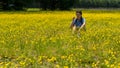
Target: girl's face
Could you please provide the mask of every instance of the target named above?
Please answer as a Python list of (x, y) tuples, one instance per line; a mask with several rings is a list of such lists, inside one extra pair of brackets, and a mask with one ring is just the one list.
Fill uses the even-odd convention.
[(79, 19), (83, 16), (79, 13), (76, 13), (76, 17)]

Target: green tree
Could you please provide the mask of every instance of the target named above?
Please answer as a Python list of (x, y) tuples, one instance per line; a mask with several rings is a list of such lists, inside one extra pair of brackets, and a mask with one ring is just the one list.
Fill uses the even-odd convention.
[(69, 10), (73, 5), (75, 1), (76, 0), (58, 0), (57, 7), (61, 10)]
[(5, 10), (23, 10), (24, 8), (25, 7), (26, 7), (28, 3), (32, 2), (32, 0), (3, 0), (1, 1), (2, 5), (2, 9)]
[(78, 7), (76, 8), (100, 8), (98, 7), (103, 8), (120, 8), (120, 0), (77, 0), (78, 3), (73, 5)]
[(40, 3), (40, 8), (44, 9), (42, 10), (48, 10), (46, 9), (53, 10), (58, 9), (62, 10), (66, 10), (70, 9), (73, 5), (74, 4), (74, 0), (38, 0), (36, 1)]

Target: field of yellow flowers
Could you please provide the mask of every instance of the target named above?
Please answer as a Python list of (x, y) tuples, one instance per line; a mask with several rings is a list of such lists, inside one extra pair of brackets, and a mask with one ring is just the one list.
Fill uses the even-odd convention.
[(83, 16), (86, 20), (86, 26), (87, 30), (86, 32), (81, 30), (80, 34), (81, 34), (79, 38), (77, 35), (73, 35), (70, 29), (69, 30), (69, 26), (71, 23), (72, 19), (75, 15), (75, 11), (50, 11), (30, 12), (0, 12), (0, 68), (119, 68), (120, 66), (120, 12), (118, 11), (103, 11), (97, 10), (91, 11), (87, 10), (83, 10)]

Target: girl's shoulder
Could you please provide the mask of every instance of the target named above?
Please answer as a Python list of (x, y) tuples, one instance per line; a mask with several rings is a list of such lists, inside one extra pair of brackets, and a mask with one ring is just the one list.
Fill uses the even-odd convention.
[(82, 18), (83, 22), (85, 22), (85, 18)]
[(82, 19), (85, 19), (83, 16)]

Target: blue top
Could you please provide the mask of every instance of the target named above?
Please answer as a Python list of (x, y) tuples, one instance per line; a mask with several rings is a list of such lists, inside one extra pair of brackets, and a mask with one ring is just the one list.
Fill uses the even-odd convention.
[(77, 27), (81, 27), (84, 22), (85, 24), (85, 19), (83, 17), (81, 20), (75, 19), (73, 21), (73, 25), (75, 25)]

